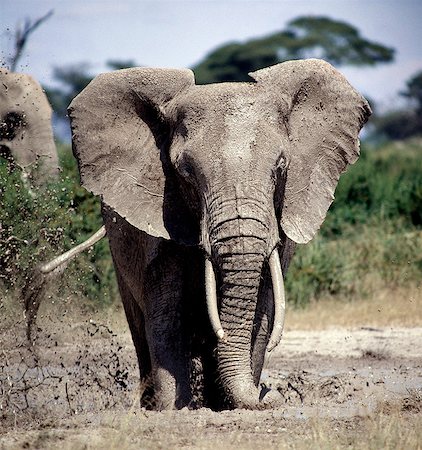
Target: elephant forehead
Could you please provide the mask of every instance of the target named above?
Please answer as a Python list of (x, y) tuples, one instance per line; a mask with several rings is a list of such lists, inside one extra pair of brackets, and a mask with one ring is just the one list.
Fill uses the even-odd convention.
[(216, 84), (194, 86), (192, 89), (188, 90), (182, 98), (178, 99), (177, 104), (178, 109), (181, 110), (186, 117), (200, 116), (208, 117), (216, 113), (224, 115), (233, 113), (241, 103), (256, 101), (255, 91), (254, 87), (246, 83), (222, 83)]
[(230, 100), (230, 113), (224, 114), (224, 142), (222, 146), (223, 155), (227, 156), (228, 160), (242, 160), (246, 162), (250, 161), (252, 154), (251, 148), (256, 142), (256, 138), (258, 129), (259, 117), (259, 110), (255, 101), (241, 96), (237, 96)]
[(208, 137), (212, 136), (213, 142), (221, 148), (223, 147), (232, 154), (232, 150), (245, 152), (245, 148), (249, 148), (254, 143), (258, 130), (265, 125), (270, 125), (277, 122), (277, 110), (272, 103), (266, 101), (258, 95), (254, 85), (249, 83), (223, 83), (201, 86), (196, 86), (177, 102), (177, 124), (184, 124), (183, 131), (191, 138), (196, 139), (205, 131)]

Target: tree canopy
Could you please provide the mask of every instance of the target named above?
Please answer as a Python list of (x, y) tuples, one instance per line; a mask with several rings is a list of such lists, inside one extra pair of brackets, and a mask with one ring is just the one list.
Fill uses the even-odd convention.
[(252, 39), (243, 43), (233, 42), (223, 45), (206, 56), (204, 60), (193, 68), (198, 84), (226, 81), (247, 81), (249, 72), (288, 60), (314, 57), (323, 59), (335, 65), (372, 66), (381, 63), (393, 62), (394, 54), (394, 49), (385, 46), (362, 37), (359, 31), (350, 24), (325, 17), (304, 16), (291, 21), (284, 30), (259, 38)]

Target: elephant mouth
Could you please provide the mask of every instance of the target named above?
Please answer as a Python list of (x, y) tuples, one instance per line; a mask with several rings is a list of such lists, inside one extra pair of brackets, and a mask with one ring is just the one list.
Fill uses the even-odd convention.
[[(276, 347), (281, 340), (284, 326), (285, 312), (286, 303), (285, 296), (284, 283), (279, 254), (276, 246), (271, 253), (268, 262), (271, 276), (274, 302), (274, 315), (273, 326), (267, 346), (267, 351), (270, 352)], [(223, 341), (227, 338), (220, 320), (218, 306), (217, 294), (216, 277), (212, 261), (206, 257), (205, 266), (205, 277), (206, 297), (207, 309), (209, 318), (213, 331), (219, 341)]]

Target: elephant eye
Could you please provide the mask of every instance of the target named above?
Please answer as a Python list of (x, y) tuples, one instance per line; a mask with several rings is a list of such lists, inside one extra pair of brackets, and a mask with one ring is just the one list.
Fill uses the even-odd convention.
[(188, 162), (184, 162), (179, 169), (182, 175), (186, 178), (192, 177), (194, 172), (192, 165)]
[(177, 158), (175, 164), (176, 167), (178, 172), (185, 178), (189, 178), (193, 176), (194, 172), (194, 171), (193, 167), (191, 163), (184, 153), (181, 153)]

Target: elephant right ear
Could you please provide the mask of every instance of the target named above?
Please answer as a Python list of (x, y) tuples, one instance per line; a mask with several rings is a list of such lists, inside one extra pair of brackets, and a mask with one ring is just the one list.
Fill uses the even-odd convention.
[(171, 232), (165, 222), (165, 193), (167, 181), (164, 172), (162, 148), (169, 138), (162, 111), (164, 106), (177, 95), (195, 84), (193, 72), (188, 70), (138, 68), (132, 68), (99, 75), (73, 100), (68, 110), (71, 121), (73, 150), (78, 162), (82, 185), (95, 194), (101, 196), (104, 202), (137, 228), (157, 237), (171, 238)]

